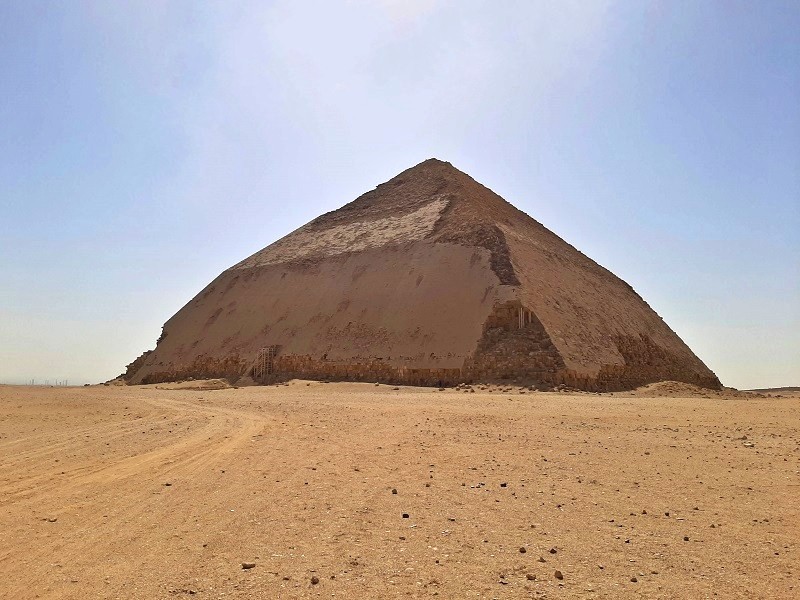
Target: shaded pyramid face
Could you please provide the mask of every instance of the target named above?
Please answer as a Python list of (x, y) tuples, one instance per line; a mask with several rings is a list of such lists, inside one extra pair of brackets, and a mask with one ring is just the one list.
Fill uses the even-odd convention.
[(166, 323), (157, 347), (130, 365), (126, 376), (131, 383), (148, 383), (194, 377), (252, 377), (260, 381), (289, 377), (397, 382), (430, 385), (474, 381), (511, 380), (548, 387), (559, 384), (590, 390), (619, 390), (668, 379), (717, 388), (721, 384), (713, 374), (631, 287), (485, 187), (447, 163), (432, 158), (404, 172), (334, 212), (326, 213), (222, 273)]

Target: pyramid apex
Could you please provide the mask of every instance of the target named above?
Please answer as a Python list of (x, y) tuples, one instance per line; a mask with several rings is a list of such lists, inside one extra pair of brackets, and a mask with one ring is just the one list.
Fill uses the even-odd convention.
[(421, 169), (429, 169), (431, 168), (445, 170), (452, 170), (461, 173), (461, 171), (455, 167), (449, 162), (435, 157), (431, 157), (405, 170), (405, 172)]
[(434, 157), (432, 157), (427, 159), (420, 164), (427, 164), (425, 163), (434, 164), (447, 165), (452, 167), (453, 166), (450, 162)]

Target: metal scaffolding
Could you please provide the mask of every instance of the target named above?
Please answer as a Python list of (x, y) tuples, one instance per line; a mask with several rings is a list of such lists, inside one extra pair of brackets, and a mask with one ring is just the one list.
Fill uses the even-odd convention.
[(274, 345), (259, 349), (258, 353), (253, 371), (254, 378), (259, 379), (264, 379), (265, 377), (274, 373), (274, 361), (279, 349), (279, 346)]

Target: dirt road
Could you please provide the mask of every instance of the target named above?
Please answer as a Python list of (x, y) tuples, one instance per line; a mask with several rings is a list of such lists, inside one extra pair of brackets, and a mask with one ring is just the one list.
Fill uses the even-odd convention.
[(366, 385), (293, 382), (287, 386), (216, 390), (169, 390), (146, 387), (36, 388), (0, 386), (0, 598), (396, 598), (437, 596), (449, 598), (797, 598), (800, 591), (800, 398), (674, 397), (438, 390)]

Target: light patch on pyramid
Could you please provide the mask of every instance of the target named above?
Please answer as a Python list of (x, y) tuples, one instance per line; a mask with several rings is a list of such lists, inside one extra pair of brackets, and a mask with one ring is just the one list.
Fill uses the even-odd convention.
[(329, 256), (352, 252), (358, 252), (393, 244), (401, 244), (423, 239), (431, 233), (448, 204), (447, 198), (439, 197), (416, 210), (403, 215), (373, 218), (330, 227), (319, 232), (313, 221), (234, 266), (237, 269), (249, 268), (309, 258), (322, 255)]

